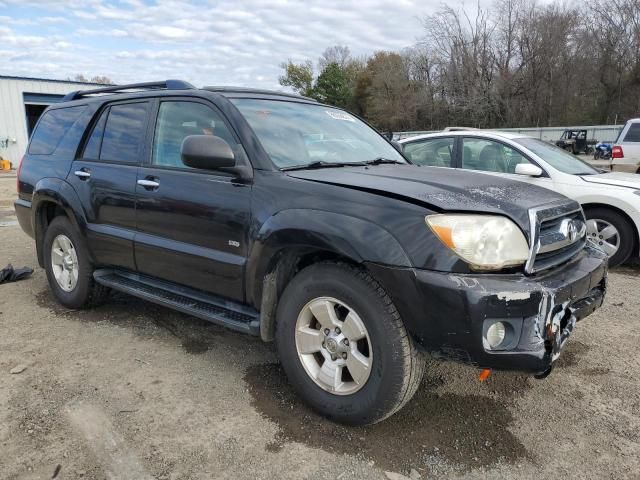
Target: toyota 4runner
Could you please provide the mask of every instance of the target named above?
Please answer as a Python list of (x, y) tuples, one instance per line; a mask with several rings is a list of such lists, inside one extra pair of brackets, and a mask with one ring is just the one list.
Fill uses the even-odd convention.
[(110, 290), (121, 291), (275, 343), (284, 371), (303, 399), (328, 418), (352, 425), (378, 422), (400, 409), (415, 393), (424, 371), (424, 353), (456, 359), (484, 368), (517, 370), (540, 375), (548, 374), (575, 325), (601, 305), (606, 289), (607, 256), (585, 242), (585, 221), (580, 205), (550, 190), (474, 172), (411, 165), (384, 137), (354, 115), (303, 97), (276, 92), (216, 87), (197, 89), (179, 80), (72, 92), (41, 116), (19, 169), (16, 210), (22, 229), (35, 239), (38, 262), (44, 268), (54, 297), (66, 307), (78, 309), (103, 301)]

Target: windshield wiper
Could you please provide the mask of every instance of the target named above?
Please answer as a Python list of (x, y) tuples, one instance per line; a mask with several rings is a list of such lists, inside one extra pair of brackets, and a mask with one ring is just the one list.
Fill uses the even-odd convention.
[(405, 165), (407, 163), (397, 160), (390, 159), (383, 157), (378, 157), (374, 159), (364, 162), (361, 164), (368, 165), (393, 164), (401, 164)]
[(339, 167), (344, 167), (350, 164), (344, 163), (331, 162), (321, 161), (314, 161), (307, 164), (296, 165), (287, 167), (280, 168), (283, 171), (299, 170), (310, 169), (328, 168)]
[(315, 161), (305, 164), (290, 166), (281, 168), (282, 171), (328, 168), (352, 166), (361, 166), (387, 164), (405, 164), (407, 163), (382, 157), (379, 157), (372, 160), (355, 162), (343, 162), (339, 163), (337, 162)]

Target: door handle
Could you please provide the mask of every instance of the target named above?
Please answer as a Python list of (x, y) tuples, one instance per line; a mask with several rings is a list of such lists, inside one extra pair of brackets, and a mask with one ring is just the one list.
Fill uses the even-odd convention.
[(153, 180), (143, 179), (139, 179), (141, 180), (137, 180), (137, 184), (144, 187), (144, 188), (149, 190), (153, 189), (157, 189), (160, 185), (159, 182)]
[(90, 172), (83, 170), (78, 170), (74, 172), (75, 175), (82, 180), (85, 180), (91, 177), (91, 176)]

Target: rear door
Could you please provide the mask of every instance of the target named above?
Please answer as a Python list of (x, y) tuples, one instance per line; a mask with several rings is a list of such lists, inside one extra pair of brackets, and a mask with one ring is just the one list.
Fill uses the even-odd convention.
[(149, 101), (133, 101), (110, 104), (103, 108), (97, 116), (90, 134), (79, 157), (73, 163), (68, 179), (78, 194), (80, 198), (88, 224), (87, 231), (91, 251), (97, 264), (115, 266), (134, 270), (133, 240), (136, 226), (135, 193), (138, 166), (145, 153), (145, 149), (150, 105)]
[(158, 103), (153, 139), (150, 143), (151, 152), (145, 164), (139, 169), (137, 187), (137, 230), (135, 244), (137, 269), (142, 273), (240, 301), (244, 300), (243, 272), (248, 250), (248, 233), (251, 205), (251, 186), (235, 181), (232, 175), (216, 171), (193, 169), (183, 164), (180, 153), (182, 141), (189, 135), (216, 135), (228, 142), (238, 157), (242, 150), (236, 137), (223, 115), (211, 104), (196, 99), (174, 98), (163, 98)]

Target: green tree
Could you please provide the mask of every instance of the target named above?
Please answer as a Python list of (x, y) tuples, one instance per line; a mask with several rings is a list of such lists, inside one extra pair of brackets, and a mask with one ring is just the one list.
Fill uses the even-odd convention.
[(279, 81), (280, 85), (290, 87), (297, 93), (304, 96), (313, 96), (313, 68), (311, 60), (300, 64), (295, 64), (290, 60), (286, 63), (281, 64), (281, 66), (285, 71), (284, 75), (279, 77)]
[(351, 85), (351, 80), (345, 68), (335, 62), (326, 65), (318, 77), (313, 90), (313, 96), (320, 101), (325, 103), (343, 108), (348, 108), (351, 104), (353, 95)]

